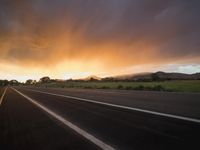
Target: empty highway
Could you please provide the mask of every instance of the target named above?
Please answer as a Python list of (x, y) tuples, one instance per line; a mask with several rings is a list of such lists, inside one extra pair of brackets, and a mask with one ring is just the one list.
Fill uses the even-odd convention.
[(9, 87), (5, 88), (0, 88), (0, 145), (1, 149), (17, 149), (24, 150), (28, 149), (33, 150), (39, 149), (44, 150), (58, 150), (65, 149), (74, 150), (78, 149), (85, 150), (93, 150), (97, 149), (112, 150), (116, 149), (123, 150), (157, 150), (190, 149), (200, 149), (199, 143), (200, 135), (200, 94), (196, 93), (179, 93), (157, 92), (106, 90), (67, 89), (27, 87)]

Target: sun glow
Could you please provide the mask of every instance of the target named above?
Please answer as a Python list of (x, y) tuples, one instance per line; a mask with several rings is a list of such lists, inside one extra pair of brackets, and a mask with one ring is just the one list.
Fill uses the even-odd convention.
[[(194, 65), (200, 65), (199, 34), (198, 16), (199, 8), (197, 3), (186, 1), (182, 2), (168, 3), (168, 1), (154, 4), (141, 0), (138, 4), (133, 1), (128, 0), (107, 2), (95, 0), (83, 2), (79, 1), (51, 1), (47, 0), (39, 1), (33, 1), (25, 0), (8, 3), (0, 2), (0, 79), (16, 79), (23, 81), (30, 78), (38, 80), (41, 76), (48, 76), (52, 78), (64, 79), (75, 78), (83, 78), (86, 76), (94, 75), (102, 77), (113, 75), (125, 74), (142, 72), (161, 71), (197, 72), (200, 69)], [(192, 6), (186, 8), (182, 6)], [(189, 4), (194, 3), (194, 5)]]

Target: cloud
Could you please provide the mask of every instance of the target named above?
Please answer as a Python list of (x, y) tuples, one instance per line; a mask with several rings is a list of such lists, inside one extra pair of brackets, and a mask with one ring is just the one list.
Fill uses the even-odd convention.
[(149, 64), (181, 62), (186, 62), (199, 63), (200, 53), (200, 19), (199, 12), (200, 2), (197, 0), (155, 0), (151, 1), (147, 0), (55, 0), (19, 0), (15, 1), (7, 0), (1, 0), (0, 3), (0, 61), (8, 63), (15, 63), (19, 65), (29, 66), (34, 65), (42, 67), (55, 66), (60, 63), (68, 61), (91, 62), (96, 62), (101, 63), (106, 68), (125, 67), (143, 64)]

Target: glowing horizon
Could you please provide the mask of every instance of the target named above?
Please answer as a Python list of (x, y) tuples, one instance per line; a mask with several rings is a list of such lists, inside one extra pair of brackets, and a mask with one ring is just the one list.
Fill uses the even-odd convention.
[(96, 75), (100, 77), (133, 73), (163, 71), (172, 72), (191, 73), (200, 72), (200, 34), (199, 1), (175, 1), (171, 0), (167, 1), (162, 0), (150, 2), (145, 0), (117, 0), (105, 1), (91, 0), (87, 1), (81, 0), (65, 0), (67, 1), (60, 0), (56, 1), (52, 0), (26, 0), (28, 1), (20, 0), (15, 2), (8, 0), (8, 2), (0, 1), (0, 79), (16, 79), (20, 81), (24, 81), (28, 79), (38, 79), (44, 76), (61, 79), (78, 78), (83, 78), (92, 75)]

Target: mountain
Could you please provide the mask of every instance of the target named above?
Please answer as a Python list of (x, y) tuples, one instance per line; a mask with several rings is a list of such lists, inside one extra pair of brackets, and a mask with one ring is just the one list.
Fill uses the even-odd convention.
[(153, 80), (199, 80), (200, 78), (200, 73), (191, 74), (177, 73), (171, 73), (159, 72), (155, 72), (157, 73), (152, 73), (151, 75)]
[(89, 76), (85, 78), (80, 79), (78, 80), (90, 81), (94, 80), (92, 81), (99, 80), (97, 81), (101, 80), (101, 78), (97, 76), (93, 75)]
[(200, 73), (191, 74), (177, 73), (169, 73), (158, 71), (160, 72), (152, 73), (146, 73), (134, 74), (124, 75), (112, 77), (103, 78), (102, 80), (105, 81), (156, 81), (173, 80), (200, 80)]
[(142, 73), (132, 74), (121, 75), (113, 77), (116, 79), (123, 80), (130, 79), (138, 77), (146, 77), (150, 75), (152, 73), (146, 72)]

